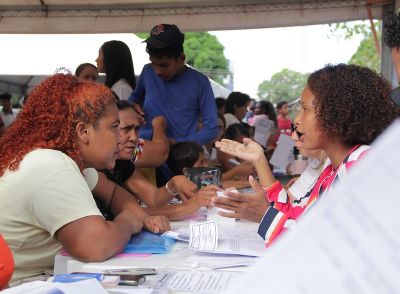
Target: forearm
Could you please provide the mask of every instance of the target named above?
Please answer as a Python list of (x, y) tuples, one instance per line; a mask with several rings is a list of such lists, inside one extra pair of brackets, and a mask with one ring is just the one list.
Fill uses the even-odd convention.
[(253, 163), (254, 166), (256, 170), (259, 180), (260, 184), (264, 187), (267, 187), (274, 183), (276, 180), (273, 175), (267, 160), (264, 155), (259, 160)]
[(177, 204), (174, 204), (170, 205), (166, 205), (158, 207), (151, 207), (153, 208), (148, 207), (143, 209), (150, 215), (163, 215), (169, 219), (170, 220), (179, 220), (196, 212), (200, 207), (195, 205)]
[(148, 215), (139, 204), (134, 196), (122, 187), (117, 185), (113, 196), (110, 205), (111, 211), (113, 215), (117, 215), (121, 213), (125, 210), (128, 210), (135, 214), (139, 219), (143, 221)]
[(136, 163), (136, 167), (147, 167), (151, 168), (154, 167), (158, 167), (167, 160), (169, 151), (169, 141), (166, 135), (165, 130), (163, 126), (157, 126), (153, 128), (153, 136), (151, 141), (145, 141), (145, 144), (142, 156)]
[[(139, 232), (142, 228), (142, 224), (135, 215), (128, 211), (124, 211), (116, 217), (114, 221), (105, 221), (101, 216), (90, 216), (79, 219), (68, 224), (59, 229), (56, 233), (56, 237), (71, 256), (83, 261), (102, 261), (113, 256), (122, 251), (125, 245), (129, 240), (132, 234)], [(95, 244), (95, 246), (88, 246), (88, 244)]]
[[(133, 220), (133, 218), (126, 213), (121, 213), (114, 218), (113, 222), (107, 221), (108, 231), (109, 231), (106, 237), (109, 241), (107, 241), (108, 248), (107, 249), (106, 259), (114, 256), (122, 251), (133, 234), (136, 234), (140, 232), (142, 228), (142, 221), (138, 220)], [(96, 241), (96, 246), (98, 244)]]
[(221, 177), (222, 181), (225, 181), (233, 179), (241, 175), (241, 169), (240, 171), (239, 166), (236, 166), (231, 169), (223, 173)]

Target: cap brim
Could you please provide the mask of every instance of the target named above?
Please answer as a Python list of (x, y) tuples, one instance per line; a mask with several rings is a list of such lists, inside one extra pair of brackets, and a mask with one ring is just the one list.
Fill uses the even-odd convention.
[(165, 42), (155, 38), (154, 39), (151, 35), (150, 37), (143, 41), (144, 42), (145, 42), (153, 47), (158, 49), (162, 49), (171, 44), (166, 42)]

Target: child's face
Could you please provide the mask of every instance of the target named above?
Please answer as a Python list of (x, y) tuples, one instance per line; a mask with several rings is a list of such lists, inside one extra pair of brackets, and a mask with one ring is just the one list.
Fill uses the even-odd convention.
[(278, 111), (279, 114), (285, 116), (287, 116), (289, 113), (289, 108), (288, 104), (284, 104)]

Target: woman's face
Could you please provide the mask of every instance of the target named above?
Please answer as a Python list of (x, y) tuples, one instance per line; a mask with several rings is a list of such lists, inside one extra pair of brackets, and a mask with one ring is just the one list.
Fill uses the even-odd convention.
[(98, 77), (98, 74), (97, 69), (92, 66), (86, 66), (86, 68), (85, 66), (78, 77), (77, 77), (80, 82), (86, 81), (87, 82), (96, 82)]
[(256, 103), (255, 106), (254, 110), (254, 114), (257, 115), (265, 114), (265, 111), (261, 103)]
[(80, 146), (80, 153), (84, 162), (86, 167), (92, 167), (98, 169), (111, 169), (114, 167), (119, 151), (120, 138), (118, 130), (119, 122), (118, 110), (114, 103), (109, 103), (106, 107), (105, 113), (99, 120), (96, 127), (88, 124), (86, 134), (87, 134), (86, 139)]
[(96, 60), (98, 72), (101, 73), (105, 73), (104, 62), (104, 58), (102, 48), (100, 48), (99, 51), (98, 56)]
[(138, 132), (140, 125), (138, 114), (134, 110), (130, 108), (124, 109), (119, 111), (120, 124), (119, 127), (119, 132), (121, 139), (121, 147), (119, 155), (119, 159), (130, 160), (135, 149), (136, 145), (138, 141)]
[(315, 98), (310, 89), (306, 86), (302, 93), (300, 100), (300, 110), (295, 119), (295, 121), (297, 128), (297, 132), (299, 136), (299, 140), (296, 142), (296, 146), (307, 150), (320, 149), (324, 147), (324, 142), (319, 129), (316, 117), (315, 108), (313, 104)]
[(235, 114), (236, 118), (240, 121), (245, 117), (247, 110), (247, 105), (243, 105), (243, 106), (236, 107), (235, 105)]

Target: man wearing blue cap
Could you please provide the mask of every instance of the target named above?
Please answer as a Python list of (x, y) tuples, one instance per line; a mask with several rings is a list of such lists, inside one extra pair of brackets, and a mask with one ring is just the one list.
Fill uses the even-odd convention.
[[(185, 64), (185, 55), (183, 51), (184, 36), (175, 24), (160, 24), (151, 29), (150, 36), (143, 42), (147, 43), (146, 50), (149, 54), (151, 63), (144, 66), (136, 89), (128, 99), (140, 106), (143, 112), (145, 123), (140, 130), (140, 136), (146, 139), (151, 139), (152, 133), (151, 123), (153, 118), (160, 115), (165, 117), (168, 125), (167, 134), (171, 144), (186, 141), (192, 141), (204, 145), (214, 139), (218, 133), (217, 122), (217, 112), (213, 94), (210, 83), (207, 77)], [(201, 116), (203, 125), (201, 129), (197, 130), (199, 118)]]

